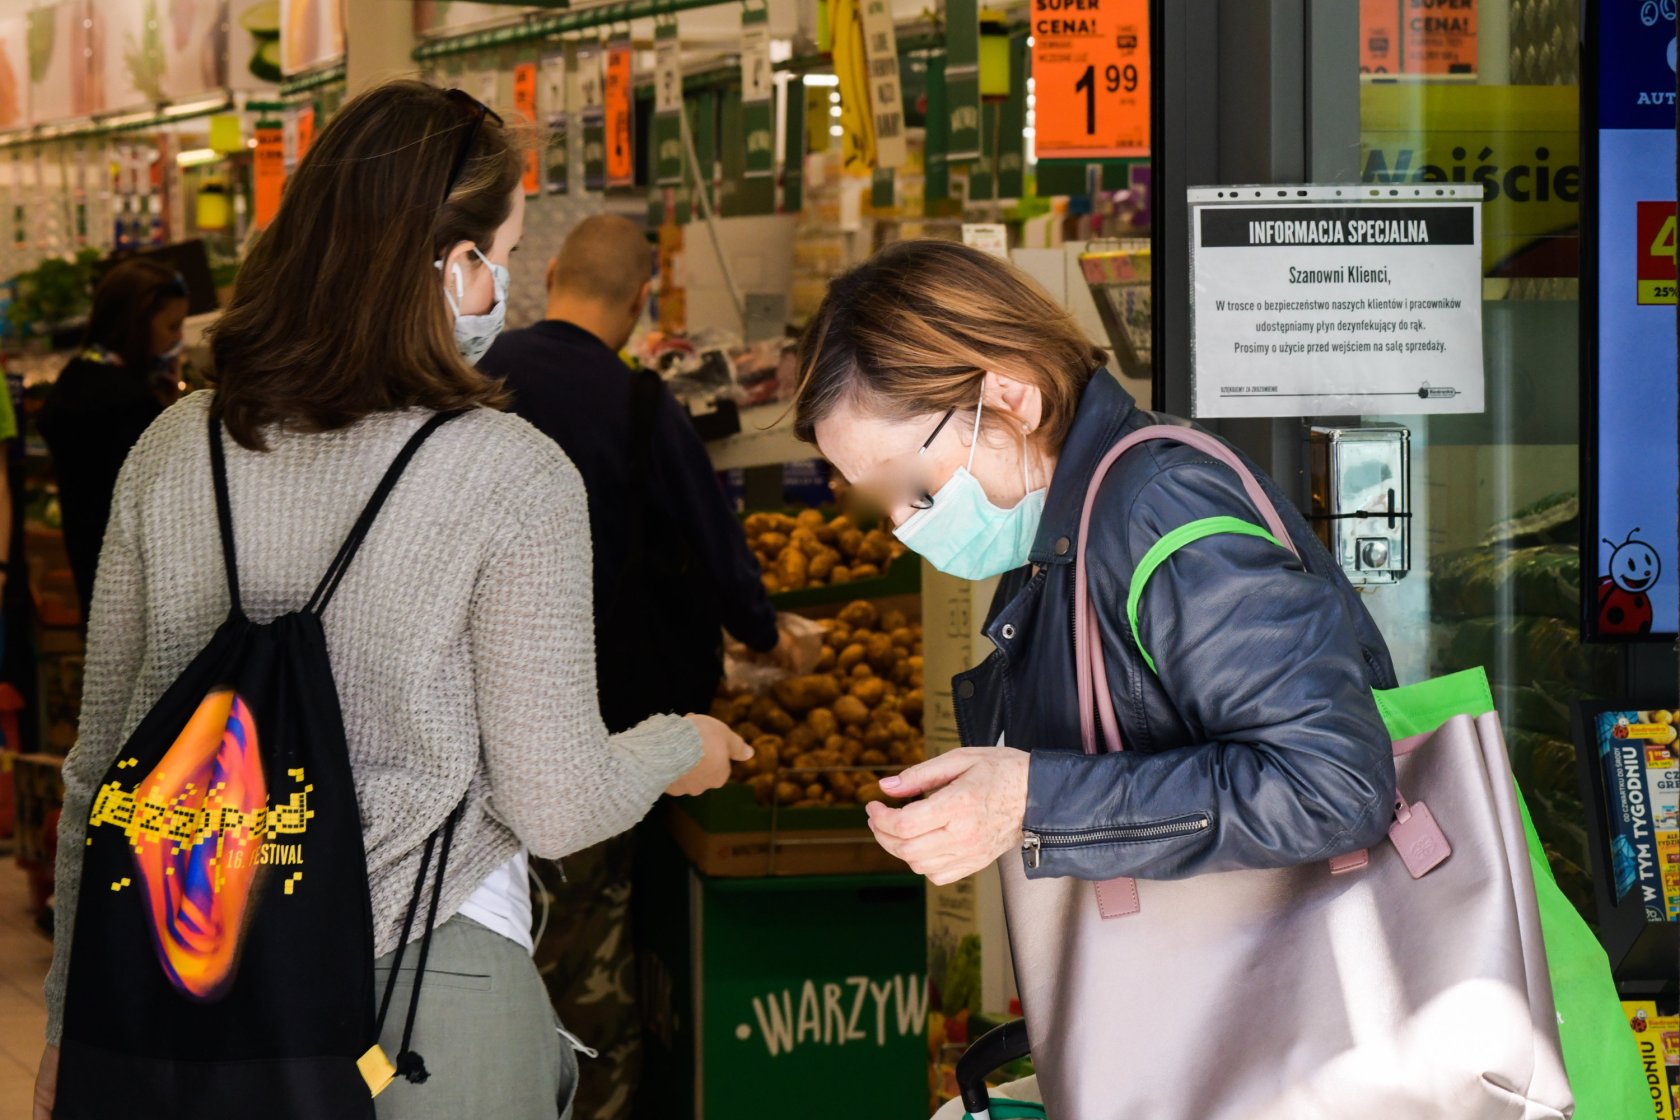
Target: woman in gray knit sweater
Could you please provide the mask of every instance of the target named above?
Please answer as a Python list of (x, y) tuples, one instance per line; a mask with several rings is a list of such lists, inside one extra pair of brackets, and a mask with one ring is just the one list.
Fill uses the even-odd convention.
[[(436, 411), (472, 410), (434, 435), (402, 476), (324, 619), (363, 822), (378, 955), (395, 950), (425, 841), (457, 805), (465, 806), (454, 833), (426, 980), (419, 1023), (433, 1077), (423, 1085), (399, 1079), (377, 1100), (380, 1117), (555, 1118), (569, 1096), (576, 1069), (531, 960), (524, 854), (558, 858), (628, 829), (665, 793), (690, 794), (718, 785), (748, 749), (722, 725), (703, 716), (663, 716), (609, 737), (597, 711), (587, 505), (579, 475), (554, 442), (497, 408), (499, 387), (471, 369), (505, 311), (506, 262), (523, 229), (519, 154), (494, 115), (461, 93), (396, 82), (349, 102), (321, 133), (291, 181), (277, 219), (256, 243), (213, 341), (218, 388), (186, 398), (157, 421), (130, 454), (119, 481), (96, 580), (79, 741), (67, 759), (57, 874), (57, 943), (48, 982), (49, 1024), (35, 1115), (50, 1118), (86, 822), (95, 787), (138, 722), (208, 640), (229, 609), (205, 437), (208, 412), (223, 420), (244, 610), (260, 621), (300, 608), (403, 443)], [(407, 1006), (406, 982), (399, 976), (397, 1007)]]

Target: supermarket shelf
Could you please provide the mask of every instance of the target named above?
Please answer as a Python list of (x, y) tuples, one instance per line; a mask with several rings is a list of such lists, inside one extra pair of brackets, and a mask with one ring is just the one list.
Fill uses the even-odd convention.
[(740, 414), (741, 430), (739, 434), (707, 443), (707, 447), (715, 469), (719, 471), (771, 466), (818, 457), (815, 448), (797, 439), (793, 431), (792, 413), (785, 402), (744, 409)]

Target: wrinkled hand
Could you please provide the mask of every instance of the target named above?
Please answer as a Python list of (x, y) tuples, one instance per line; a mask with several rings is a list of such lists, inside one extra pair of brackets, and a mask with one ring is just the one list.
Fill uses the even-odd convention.
[(886, 794), (899, 799), (928, 794), (924, 799), (895, 810), (877, 802), (867, 805), (870, 826), (882, 847), (939, 886), (971, 876), (1022, 842), (1023, 821), (1027, 802), (1029, 754), (1015, 749), (996, 747), (956, 749), (882, 780), (881, 787)]
[(56, 1086), (59, 1061), (59, 1047), (48, 1044), (43, 1052), (34, 1089), (32, 1120), (51, 1120), (56, 1099)]
[(730, 765), (732, 761), (746, 761), (753, 757), (753, 749), (723, 723), (706, 715), (692, 714), (684, 717), (696, 727), (700, 734), (702, 743), (702, 757), (686, 774), (668, 787), (665, 792), (672, 796), (694, 796), (723, 785), (730, 778)]

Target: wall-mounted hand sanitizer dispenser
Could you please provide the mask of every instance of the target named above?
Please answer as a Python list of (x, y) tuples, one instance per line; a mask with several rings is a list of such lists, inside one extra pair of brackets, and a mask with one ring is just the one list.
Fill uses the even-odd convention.
[(1411, 568), (1409, 429), (1398, 426), (1384, 425), (1352, 428), (1313, 427), (1310, 434), (1311, 519), (1320, 537), (1355, 586), (1396, 584)]

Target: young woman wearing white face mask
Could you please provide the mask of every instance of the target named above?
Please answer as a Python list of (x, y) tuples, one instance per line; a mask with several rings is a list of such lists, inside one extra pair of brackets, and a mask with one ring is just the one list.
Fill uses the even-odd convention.
[[(1255, 521), (1258, 516), (1234, 470), (1199, 450), (1150, 442), (1121, 457), (1097, 492), (1086, 542), (1079, 541), (1088, 487), (1100, 460), (1126, 435), (1150, 425), (1186, 423), (1139, 410), (1069, 314), (1011, 266), (954, 243), (906, 242), (890, 247), (833, 284), (801, 343), (796, 430), (893, 517), (901, 540), (942, 570), (965, 579), (1004, 576), (984, 629), (997, 651), (952, 685), (963, 748), (916, 766), (881, 786), (897, 798), (926, 797), (902, 808), (868, 806), (878, 842), (937, 883), (961, 879), (1000, 857), (1023, 860), (1027, 877), (1177, 878), (1217, 871), (1302, 865), (1373, 844), (1385, 835), (1394, 781), (1390, 742), (1370, 691), (1396, 683), (1383, 640), (1336, 564), (1282, 494), (1266, 486), (1304, 560), (1298, 561), (1265, 532), (1214, 531), (1170, 552), (1152, 572), (1139, 572), (1160, 540), (1188, 525)], [(1107, 655), (1107, 687), (1128, 750), (1084, 755), (1074, 661), (1074, 565), (1084, 543), (1094, 617)]]
[[(59, 928), (73, 929), (91, 797), (137, 722), (207, 641), (231, 602), (222, 554), (207, 435), (220, 422), (243, 612), (259, 623), (301, 609), (399, 450), (438, 412), (462, 412), (422, 446), (386, 501), (320, 622), (326, 633), (363, 825), (381, 991), (428, 839), (459, 805), (411, 1041), (430, 1079), (398, 1078), (377, 1100), (383, 1120), (477, 1116), (533, 1120), (560, 1115), (575, 1081), (575, 1065), (531, 960), (523, 852), (556, 859), (628, 829), (666, 792), (689, 795), (722, 783), (747, 746), (708, 716), (657, 716), (621, 735), (607, 735), (596, 702), (587, 507), (578, 474), (553, 441), (498, 409), (498, 386), (471, 368), (505, 317), (506, 264), (523, 226), (519, 154), (492, 114), (466, 94), (399, 81), (349, 101), (318, 136), (292, 179), (274, 224), (258, 238), (212, 340), (216, 391), (186, 397), (155, 422), (129, 456), (118, 483), (94, 595), (80, 741), (67, 759), (57, 882)], [(48, 981), (49, 1031), (36, 1094), (36, 1117), (52, 1115), (66, 978), (77, 967), (61, 937)], [(411, 949), (395, 982), (393, 1007), (408, 1008), (415, 958)], [(401, 1050), (405, 1016), (392, 1013), (381, 1041), (390, 1055)]]

